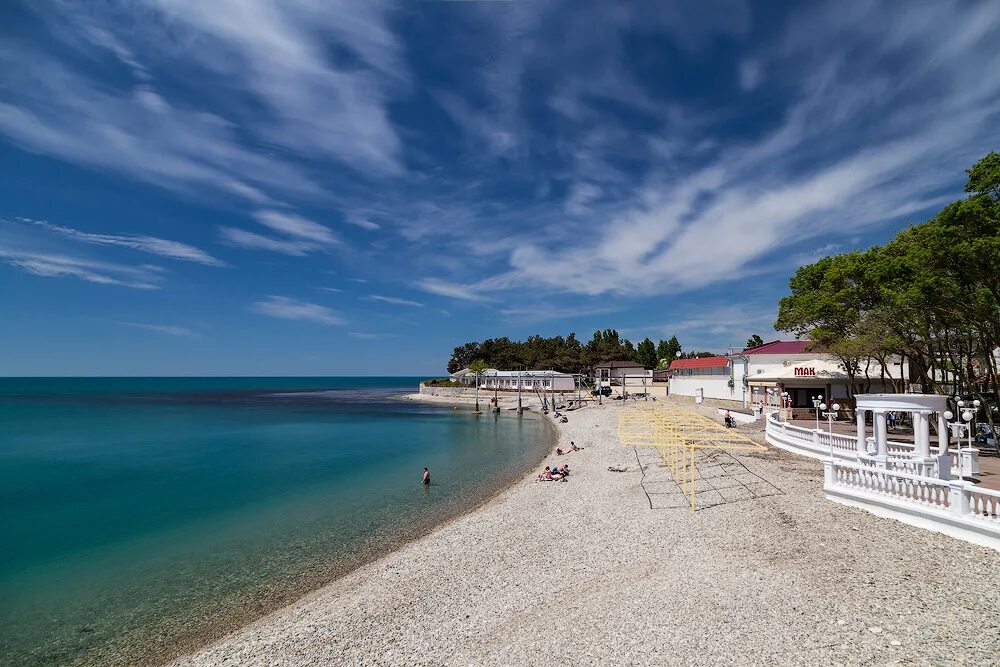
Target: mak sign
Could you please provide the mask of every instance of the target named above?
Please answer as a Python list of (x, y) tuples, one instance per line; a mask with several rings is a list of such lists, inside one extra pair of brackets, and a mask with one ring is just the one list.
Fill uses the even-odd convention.
[(796, 367), (794, 370), (794, 376), (816, 376), (815, 368), (811, 367), (803, 367), (805, 368)]

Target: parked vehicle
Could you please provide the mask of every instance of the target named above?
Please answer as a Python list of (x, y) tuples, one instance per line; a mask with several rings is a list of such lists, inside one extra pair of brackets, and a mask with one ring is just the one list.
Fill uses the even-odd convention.
[(591, 391), (591, 396), (597, 396), (599, 395), (604, 396), (609, 396), (613, 393), (611, 387), (601, 387)]

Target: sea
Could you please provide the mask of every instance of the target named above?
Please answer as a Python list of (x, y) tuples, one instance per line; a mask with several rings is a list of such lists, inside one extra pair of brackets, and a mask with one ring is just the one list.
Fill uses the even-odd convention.
[[(541, 419), (506, 411), (499, 414), (402, 400), (401, 394), (416, 392), (419, 378), (387, 377), (269, 378), (0, 378), (0, 665), (100, 665), (155, 664), (204, 644), (289, 602), (481, 503), (539, 463), (553, 443), (551, 427)], [(424, 466), (430, 469), (432, 484), (420, 484)]]

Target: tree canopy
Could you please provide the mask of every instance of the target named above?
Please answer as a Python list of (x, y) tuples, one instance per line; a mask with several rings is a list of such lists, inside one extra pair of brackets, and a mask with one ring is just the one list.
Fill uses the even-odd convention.
[(514, 341), (507, 337), (468, 342), (455, 348), (448, 364), (448, 372), (452, 373), (467, 367), (477, 360), (482, 360), (486, 366), (501, 369), (552, 369), (563, 372), (574, 373), (582, 372), (604, 361), (621, 360), (635, 361), (650, 369), (667, 365), (681, 354), (681, 346), (675, 335), (668, 340), (661, 340), (656, 344), (648, 337), (636, 345), (629, 340), (621, 337), (617, 330), (611, 328), (595, 331), (590, 341), (584, 343), (577, 339), (575, 333), (564, 336), (543, 337), (537, 335), (528, 337), (525, 341)]
[(873, 358), (884, 368), (889, 356), (908, 359), (912, 378), (924, 390), (978, 398), (996, 406), (999, 402), (996, 350), (1000, 345), (1000, 154), (993, 151), (968, 170), (967, 198), (948, 204), (932, 219), (901, 231), (884, 246), (827, 257), (798, 269), (789, 282), (790, 294), (780, 300), (776, 328), (805, 335), (839, 358), (849, 374), (851, 390), (866, 391), (871, 378), (865, 366)]
[(749, 349), (760, 346), (764, 344), (764, 340), (761, 336), (757, 334), (753, 334), (747, 341), (745, 348)]

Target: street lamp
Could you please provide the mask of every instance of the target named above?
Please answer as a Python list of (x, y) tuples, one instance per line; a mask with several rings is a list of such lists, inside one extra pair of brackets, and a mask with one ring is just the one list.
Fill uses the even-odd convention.
[[(958, 400), (956, 404), (960, 412), (960, 420), (950, 411), (946, 411), (943, 415), (956, 439), (958, 477), (960, 482), (964, 479), (962, 449), (962, 436), (967, 435), (970, 451), (973, 446), (973, 426), (972, 422), (981, 405), (981, 401), (977, 399), (967, 403), (963, 400)], [(949, 422), (953, 418), (957, 419), (953, 422)]]
[(832, 422), (839, 412), (841, 407), (839, 404), (835, 403), (831, 405), (829, 410), (826, 410), (828, 406), (824, 403), (820, 403), (818, 409), (823, 411), (822, 415), (827, 418), (828, 422), (829, 442), (831, 461), (833, 456)]
[(823, 402), (823, 395), (818, 395), (812, 398), (812, 402), (816, 411), (816, 430), (819, 431), (819, 421), (820, 411), (826, 409), (826, 406)]

